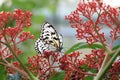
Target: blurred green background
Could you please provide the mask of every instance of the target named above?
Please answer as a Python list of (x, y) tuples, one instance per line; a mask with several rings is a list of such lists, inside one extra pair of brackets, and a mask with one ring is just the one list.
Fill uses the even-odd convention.
[(77, 6), (78, 0), (0, 0), (0, 11), (8, 11), (12, 12), (15, 10), (13, 9), (18, 9), (27, 10), (31, 12), (33, 13), (31, 14), (33, 14), (31, 18), (32, 26), (24, 30), (29, 31), (35, 36), (35, 39), (33, 40), (28, 40), (18, 45), (18, 47), (22, 50), (24, 54), (20, 55), (22, 61), (23, 59), (25, 63), (26, 61), (26, 57), (29, 56), (36, 55), (36, 53), (34, 49), (34, 43), (37, 38), (39, 38), (41, 26), (40, 25), (45, 21), (46, 21), (53, 25), (59, 33), (63, 35), (63, 49), (64, 47), (63, 52), (64, 52), (68, 49), (75, 43), (76, 43), (77, 40), (74, 35), (75, 35), (75, 29), (72, 29), (69, 25), (68, 21), (64, 20), (66, 14), (67, 15), (71, 13), (71, 11), (73, 11)]

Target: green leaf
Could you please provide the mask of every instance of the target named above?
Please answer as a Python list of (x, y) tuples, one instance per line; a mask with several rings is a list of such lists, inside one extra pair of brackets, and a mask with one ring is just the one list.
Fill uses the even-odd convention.
[(112, 50), (116, 50), (116, 49), (120, 48), (120, 45), (118, 45), (114, 47), (113, 46)]
[(85, 70), (85, 71), (93, 73), (97, 73), (98, 72), (97, 69), (89, 69), (87, 65), (83, 65), (81, 66), (80, 67), (80, 68)]
[(97, 48), (101, 49), (105, 48), (100, 44), (98, 44), (96, 43), (88, 45), (88, 44), (84, 42), (80, 42), (74, 45), (68, 50), (67, 49), (66, 54), (68, 54), (74, 51), (81, 49), (89, 48), (90, 49), (97, 49)]
[(5, 69), (3, 65), (0, 65), (0, 80), (6, 80), (6, 76), (7, 78), (6, 74), (7, 72)]
[(87, 76), (89, 77), (84, 78), (84, 80), (93, 80), (95, 78), (92, 76)]
[[(83, 69), (87, 72), (94, 73), (96, 73), (98, 72), (97, 69), (90, 69), (86, 66), (88, 65), (83, 65), (79, 67)], [(93, 80), (94, 77), (92, 76), (88, 76), (83, 79), (85, 80)]]
[(50, 77), (50, 80), (64, 80), (64, 77), (65, 73), (63, 72), (59, 72), (54, 75)]

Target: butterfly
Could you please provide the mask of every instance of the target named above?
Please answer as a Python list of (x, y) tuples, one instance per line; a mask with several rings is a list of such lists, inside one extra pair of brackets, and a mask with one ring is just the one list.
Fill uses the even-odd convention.
[(44, 51), (57, 51), (61, 52), (63, 44), (63, 38), (61, 34), (57, 33), (57, 32), (53, 26), (47, 22), (45, 22), (41, 25), (42, 29), (41, 27), (41, 32), (40, 36), (35, 42), (35, 50), (39, 53), (44, 53)]

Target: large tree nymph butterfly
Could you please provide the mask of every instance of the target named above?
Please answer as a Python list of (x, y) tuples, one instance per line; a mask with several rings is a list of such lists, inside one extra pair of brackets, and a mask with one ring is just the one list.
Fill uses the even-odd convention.
[(62, 35), (58, 33), (57, 32), (53, 26), (47, 22), (43, 23), (41, 27), (42, 27), (41, 31), (41, 35), (40, 36), (35, 42), (35, 50), (39, 53), (43, 53), (45, 51), (61, 51), (62, 49), (63, 44)]

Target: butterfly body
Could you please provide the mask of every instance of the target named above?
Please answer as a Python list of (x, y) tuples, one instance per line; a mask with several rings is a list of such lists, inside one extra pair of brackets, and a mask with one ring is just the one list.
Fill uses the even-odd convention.
[(57, 32), (53, 26), (47, 22), (45, 22), (42, 26), (40, 38), (37, 39), (35, 43), (35, 50), (39, 53), (43, 53), (45, 51), (50, 51), (48, 50), (53, 51), (61, 51), (62, 49), (62, 44), (63, 46), (62, 39), (62, 35), (57, 33)]

